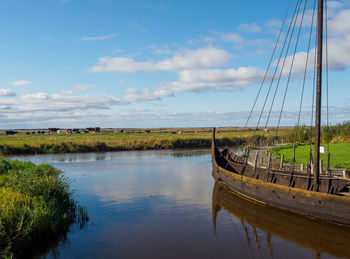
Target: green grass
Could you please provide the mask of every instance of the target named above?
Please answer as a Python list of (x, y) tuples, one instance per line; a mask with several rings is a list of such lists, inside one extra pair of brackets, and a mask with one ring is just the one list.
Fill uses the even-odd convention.
[(61, 233), (65, 233), (71, 224), (79, 218), (87, 221), (88, 219), (85, 210), (78, 206), (71, 196), (72, 194), (67, 181), (59, 170), (47, 164), (37, 165), (30, 162), (23, 162), (0, 159), (0, 257), (13, 257), (23, 256), (22, 252), (31, 250), (41, 240), (46, 240)]
[[(350, 143), (330, 143), (330, 166), (334, 168), (341, 168), (350, 169)], [(309, 154), (310, 146), (306, 144), (301, 145), (297, 145), (295, 150), (296, 162), (298, 164), (307, 164), (309, 159)], [(292, 161), (293, 153), (293, 149), (291, 145), (286, 146), (282, 146), (274, 149), (273, 153), (275, 157), (280, 158), (283, 153), (284, 155), (285, 161), (290, 163)], [(328, 150), (327, 145), (323, 145), (325, 146), (325, 154), (321, 154), (320, 157), (324, 162), (324, 166), (328, 165), (327, 164), (327, 154)]]
[[(133, 132), (127, 133), (111, 132), (80, 134), (53, 134), (33, 135), (19, 134), (10, 136), (0, 135), (0, 154), (6, 155), (25, 154), (65, 153), (86, 152), (98, 152), (109, 151), (132, 150), (163, 149), (188, 148), (206, 148), (210, 147), (212, 134), (209, 130), (205, 131), (198, 131), (196, 134), (193, 129), (192, 132), (186, 131), (180, 134), (174, 134), (171, 132), (152, 132), (148, 134)], [(251, 130), (241, 131), (226, 131), (222, 130), (216, 134), (217, 144), (221, 146), (227, 145), (232, 146), (241, 145), (257, 132)]]

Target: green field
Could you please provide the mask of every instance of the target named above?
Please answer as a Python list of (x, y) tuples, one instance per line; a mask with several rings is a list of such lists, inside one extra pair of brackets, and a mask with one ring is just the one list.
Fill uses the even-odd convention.
[(51, 242), (52, 243), (58, 242), (59, 238), (64, 237), (71, 223), (76, 221), (85, 222), (88, 220), (85, 210), (78, 206), (72, 198), (72, 194), (67, 181), (62, 175), (61, 171), (47, 164), (40, 165), (36, 165), (30, 162), (23, 162), (0, 159), (0, 258), (29, 256), (28, 252), (33, 252), (39, 244)]
[[(343, 168), (350, 169), (350, 143), (331, 143), (329, 150), (331, 155), (330, 158), (330, 167), (337, 168)], [(295, 159), (297, 164), (307, 164), (309, 157), (310, 146), (306, 144), (302, 145), (297, 145), (295, 149)], [(286, 146), (282, 146), (274, 149), (273, 153), (276, 158), (280, 158), (283, 153), (284, 155), (285, 161), (289, 163), (292, 161), (293, 155), (293, 149), (291, 145)], [(324, 161), (324, 166), (328, 165), (327, 164), (327, 155), (328, 149), (326, 144), (324, 144), (325, 148), (325, 154), (321, 154), (320, 159)]]
[[(0, 154), (6, 155), (23, 154), (65, 153), (84, 152), (96, 152), (111, 151), (134, 150), (163, 149), (190, 148), (209, 148), (211, 144), (212, 133), (210, 129), (178, 129), (176, 130), (151, 130), (150, 134), (143, 131), (117, 132), (109, 131), (98, 133), (74, 134), (48, 134), (36, 135), (22, 133), (14, 135), (0, 135)], [(229, 145), (230, 146), (237, 146), (246, 143), (250, 137), (257, 133), (262, 135), (261, 131), (250, 130), (240, 131), (236, 129), (228, 129), (219, 129), (216, 135), (217, 144), (221, 146)], [(286, 128), (280, 132), (282, 135), (291, 130)], [(265, 137), (273, 136), (275, 133), (267, 133)]]

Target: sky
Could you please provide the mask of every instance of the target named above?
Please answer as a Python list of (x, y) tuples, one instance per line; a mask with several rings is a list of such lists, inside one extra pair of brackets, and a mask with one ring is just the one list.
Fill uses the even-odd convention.
[[(272, 108), (268, 126), (277, 125), (285, 89), (289, 85), (280, 124), (290, 126), (297, 124), (305, 66), (308, 50), (308, 38), (312, 16), (313, 1), (308, 1), (305, 6), (305, 16), (300, 10), (296, 24), (302, 23), (298, 48), (294, 48), (299, 30), (295, 29), (290, 49), (278, 64), (278, 58), (283, 40), (279, 41), (269, 70), (266, 70), (288, 8), (287, 18), (281, 38), (285, 37), (297, 0), (285, 1), (269, 0), (265, 1), (255, 0), (242, 1), (222, 0), (211, 1), (205, 0), (123, 0), (0, 0), (0, 129), (57, 127), (62, 128), (80, 127), (130, 128), (244, 126), (265, 74), (266, 80), (248, 125), (256, 126), (274, 71), (281, 71), (281, 82)], [(350, 88), (348, 83), (350, 74), (350, 0), (328, 1), (328, 13), (329, 121), (332, 125), (350, 119)], [(309, 125), (311, 121), (313, 45), (310, 49), (300, 123)], [(275, 83), (266, 102), (260, 125), (264, 126), (271, 106)], [(288, 85), (289, 68), (293, 62), (293, 67)], [(326, 104), (326, 90), (322, 97)], [(294, 61), (292, 55), (295, 50), (296, 55)], [(327, 123), (324, 115), (322, 123)]]

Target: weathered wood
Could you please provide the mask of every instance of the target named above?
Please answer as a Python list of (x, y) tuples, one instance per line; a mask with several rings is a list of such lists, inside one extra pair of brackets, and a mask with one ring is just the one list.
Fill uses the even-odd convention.
[(328, 175), (330, 175), (330, 152), (328, 152), (327, 157), (327, 169), (326, 170)]
[(259, 150), (256, 154), (254, 165), (254, 170), (257, 166), (258, 162)]
[(249, 157), (250, 149), (249, 148), (246, 149), (245, 159), (245, 163), (247, 166)]
[(283, 169), (284, 158), (284, 154), (282, 154), (280, 162), (280, 169)]
[(317, 69), (316, 92), (316, 103), (315, 126), (315, 149), (314, 178), (314, 182), (315, 190), (318, 191), (319, 181), (319, 173), (320, 147), (321, 125), (321, 108), (322, 102), (321, 104), (322, 88), (322, 68), (323, 34), (323, 0), (318, 0), (317, 31)]
[[(255, 175), (253, 163), (246, 165), (244, 160), (240, 161), (229, 160), (225, 155), (227, 151), (226, 149), (222, 152), (217, 149), (214, 142), (212, 146), (212, 154), (213, 176), (216, 180), (224, 183), (233, 190), (242, 194), (246, 197), (250, 198), (258, 202), (277, 207), (282, 208), (306, 215), (337, 223), (350, 225), (350, 194), (346, 186), (350, 185), (350, 181), (344, 178), (334, 177), (331, 178), (323, 175), (320, 178), (316, 193), (316, 187), (312, 184), (314, 176), (298, 171), (274, 169), (271, 163), (271, 153), (269, 153), (268, 168), (255, 167)], [(343, 173), (347, 176), (349, 173)]]

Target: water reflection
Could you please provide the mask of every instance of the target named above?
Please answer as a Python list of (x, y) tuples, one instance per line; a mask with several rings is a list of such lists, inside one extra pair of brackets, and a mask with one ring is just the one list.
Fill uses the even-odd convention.
[[(38, 163), (47, 162), (62, 170), (71, 181), (72, 188), (76, 190), (75, 197), (87, 210), (90, 218), (87, 229), (81, 231), (78, 225), (72, 226), (64, 239), (43, 248), (37, 255), (47, 258), (202, 258), (315, 258), (318, 254), (322, 259), (334, 256), (350, 257), (345, 245), (350, 243), (345, 230), (307, 221), (284, 214), (273, 213), (268, 210), (242, 200), (216, 184), (213, 191), (214, 180), (211, 175), (211, 159), (209, 150), (161, 150), (159, 151), (145, 151), (27, 156), (15, 157), (22, 160), (28, 160)], [(212, 223), (214, 217), (214, 233)]]
[[(313, 220), (283, 211), (259, 205), (238, 196), (221, 183), (215, 183), (212, 198), (212, 209), (214, 232), (217, 232), (218, 217), (219, 211), (223, 209), (230, 214), (235, 233), (240, 236), (241, 243), (249, 249), (253, 254), (272, 258), (275, 257), (274, 250), (281, 244), (279, 239), (283, 239), (305, 248), (312, 249), (316, 258), (319, 258), (327, 254), (338, 257), (350, 258), (350, 252), (349, 248), (350, 240), (350, 229), (344, 227)], [(288, 251), (288, 253), (295, 253), (295, 251)], [(272, 242), (276, 240), (276, 245)]]

